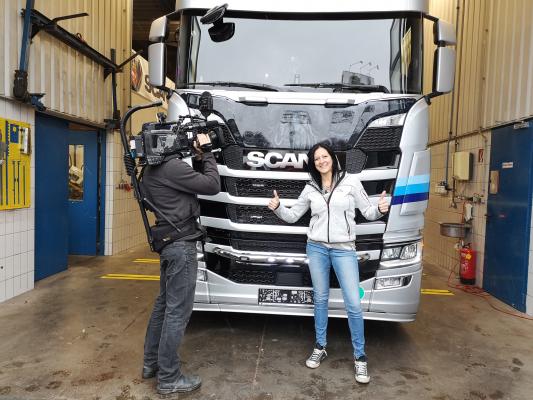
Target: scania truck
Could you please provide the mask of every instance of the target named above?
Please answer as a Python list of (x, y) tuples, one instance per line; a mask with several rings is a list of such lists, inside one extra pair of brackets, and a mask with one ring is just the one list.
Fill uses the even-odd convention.
[[(406, 322), (414, 320), (419, 306), (422, 270), (422, 232), (430, 182), (430, 153), (428, 149), (428, 108), (433, 97), (452, 91), (454, 82), (456, 33), (452, 25), (428, 14), (428, 0), (229, 0), (227, 5), (212, 0), (176, 0), (176, 12), (155, 20), (151, 26), (149, 54), (151, 84), (170, 93), (167, 121), (198, 114), (201, 93), (211, 93), (213, 113), (208, 117), (221, 123), (225, 145), (215, 154), (222, 181), (221, 192), (214, 196), (200, 196), (202, 225), (207, 229), (207, 240), (198, 249), (199, 265), (194, 310), (296, 315), (313, 315), (312, 287), (305, 250), (309, 213), (291, 226), (278, 218), (266, 207), (275, 189), (286, 206), (293, 204), (308, 180), (306, 152), (316, 143), (328, 140), (348, 174), (357, 174), (372, 201), (377, 203), (380, 193), (385, 190), (391, 205), (389, 214), (371, 223), (358, 214), (356, 248), (359, 261), (361, 299), (365, 319)], [(164, 88), (167, 38), (176, 38), (178, 48), (175, 89)], [(433, 42), (434, 47), (432, 92), (423, 93), (423, 52), (425, 39)], [(336, 277), (331, 273), (330, 317), (345, 317), (343, 301)], [(433, 36), (424, 38), (424, 24), (432, 24)], [(179, 20), (177, 32), (169, 32), (169, 20)]]

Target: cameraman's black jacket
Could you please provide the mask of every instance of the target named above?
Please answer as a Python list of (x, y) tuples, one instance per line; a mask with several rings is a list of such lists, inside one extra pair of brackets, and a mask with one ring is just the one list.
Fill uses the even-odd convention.
[[(200, 215), (199, 205), (196, 195), (216, 195), (220, 190), (220, 180), (215, 159), (212, 153), (204, 153), (201, 160), (193, 160), (193, 168), (184, 161), (178, 158), (171, 159), (157, 166), (146, 166), (142, 180), (142, 187), (144, 195), (170, 220), (180, 227), (180, 222), (186, 221), (185, 231), (192, 232), (179, 240), (191, 240), (203, 235), (196, 222), (196, 218)], [(156, 223), (157, 227), (171, 226), (156, 212)]]

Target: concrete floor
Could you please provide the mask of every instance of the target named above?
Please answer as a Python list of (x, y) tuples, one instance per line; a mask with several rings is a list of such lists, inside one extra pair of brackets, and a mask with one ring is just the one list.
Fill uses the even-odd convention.
[[(346, 320), (335, 319), (330, 321), (328, 344), (329, 357), (318, 370), (309, 370), (303, 365), (313, 345), (313, 318), (207, 313), (193, 313), (181, 353), (185, 370), (197, 373), (203, 377), (203, 388), (191, 394), (179, 395), (179, 399), (291, 399), (424, 399), (441, 400), (464, 399), (533, 399), (533, 322), (509, 316), (493, 310), (485, 300), (454, 290), (455, 296), (423, 295), (417, 322), (406, 324), (367, 322), (366, 332), (371, 382), (368, 386), (357, 385), (352, 374), (351, 348)], [(140, 380), (144, 331), (159, 284), (155, 281), (106, 280), (99, 277), (108, 273), (158, 274), (158, 264), (134, 264), (133, 259), (145, 257), (154, 258), (143, 246), (120, 256), (73, 259), (69, 270), (39, 282), (34, 290), (0, 305), (0, 399), (136, 399), (140, 400), (157, 399), (154, 380)], [(446, 289), (446, 275), (434, 267), (426, 266), (423, 288)], [(509, 310), (506, 306), (493, 299), (494, 304)]]

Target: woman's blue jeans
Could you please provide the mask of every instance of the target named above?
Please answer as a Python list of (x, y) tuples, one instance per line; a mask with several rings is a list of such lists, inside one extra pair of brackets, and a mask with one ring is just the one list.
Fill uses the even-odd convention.
[(322, 346), (327, 346), (328, 305), (330, 284), (330, 271), (332, 265), (335, 272), (341, 288), (346, 310), (354, 353), (354, 357), (358, 358), (365, 355), (364, 324), (359, 294), (359, 272), (356, 251), (332, 249), (315, 243), (307, 243), (307, 255), (309, 259), (309, 268), (313, 284), (314, 300), (314, 311), (316, 342)]

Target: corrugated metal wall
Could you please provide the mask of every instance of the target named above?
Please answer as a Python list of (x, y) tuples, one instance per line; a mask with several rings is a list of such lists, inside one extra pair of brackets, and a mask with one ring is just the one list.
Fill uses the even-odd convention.
[[(447, 138), (450, 127), (450, 112), (454, 93), (441, 96), (433, 99), (430, 109), (430, 142)], [(433, 22), (426, 21), (424, 27), (424, 38), (425, 42), (424, 55), (424, 93), (430, 93), (432, 88), (433, 62), (435, 47), (433, 40)], [(444, 1), (436, 0), (430, 1), (430, 14), (438, 17), (450, 23), (455, 24), (456, 18), (455, 1), (448, 0)]]
[(487, 32), (486, 89), (483, 99), (483, 126), (488, 127), (500, 125), (503, 123), (533, 116), (533, 82), (532, 78), (533, 64), (533, 42), (532, 38), (533, 2), (529, 0), (495, 0), (487, 2), (489, 17), (487, 24)]
[[(105, 119), (112, 116), (111, 76), (103, 80), (103, 68), (99, 65), (42, 31), (34, 39), (30, 48), (29, 83), (29, 92), (44, 92), (43, 104), (51, 110), (87, 120), (94, 123), (103, 124)], [(110, 48), (116, 48), (117, 65), (130, 56), (131, 50), (132, 0), (35, 0), (35, 8), (50, 19), (60, 16), (86, 12), (90, 16), (61, 21), (57, 24), (73, 34), (79, 33), (89, 45), (110, 59)], [(19, 11), (26, 6), (26, 0), (0, 0), (0, 10), (2, 17), (4, 36), (0, 41), (0, 53), (4, 59), (0, 72), (0, 95), (11, 97), (15, 69), (18, 69), (23, 23)], [(117, 74), (117, 106), (124, 112), (129, 104), (129, 64), (122, 74)]]
[[(488, 129), (533, 116), (533, 28), (531, 22), (533, 18), (533, 0), (430, 0), (430, 13), (449, 22), (459, 22), (457, 54), (456, 85), (454, 93), (435, 99), (430, 110), (430, 142), (437, 142), (447, 138), (449, 130), (460, 135)], [(425, 93), (431, 91), (431, 83), (434, 45), (431, 40), (432, 23), (426, 22), (425, 65)], [(452, 103), (452, 96), (454, 96), (454, 115), (450, 128), (450, 111)], [(460, 12), (456, 15), (457, 7)]]

